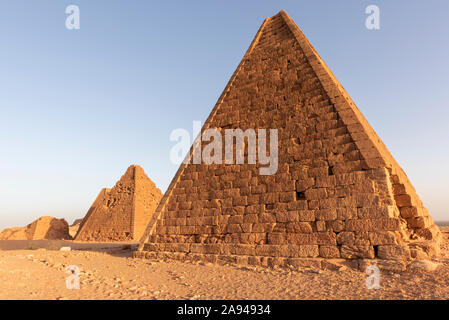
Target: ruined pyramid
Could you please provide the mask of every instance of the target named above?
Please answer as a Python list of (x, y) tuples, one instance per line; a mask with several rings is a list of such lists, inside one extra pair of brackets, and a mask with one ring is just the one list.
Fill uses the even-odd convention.
[(140, 166), (133, 165), (128, 168), (126, 172), (112, 189), (102, 189), (81, 223), (77, 234), (74, 240), (81, 241), (97, 241), (99, 242), (140, 240), (148, 223), (158, 204), (162, 196), (161, 192), (156, 186), (148, 177)]
[(265, 20), (201, 130), (212, 128), (228, 129), (269, 128), (278, 129), (279, 142), (278, 171), (273, 175), (259, 175), (259, 164), (182, 164), (161, 201), (141, 241), (136, 257), (190, 259), (214, 262), (220, 261), (258, 265), (322, 266), (334, 259), (359, 263), (369, 261), (392, 262), (407, 266), (407, 261), (438, 256), (440, 233), (405, 174), (343, 88), (300, 30), (285, 12), (281, 12)]
[(47, 216), (43, 216), (24, 227), (8, 228), (9, 229), (0, 230), (0, 240), (67, 240), (71, 239), (69, 232), (69, 227), (67, 222), (63, 219), (58, 219), (53, 217)]

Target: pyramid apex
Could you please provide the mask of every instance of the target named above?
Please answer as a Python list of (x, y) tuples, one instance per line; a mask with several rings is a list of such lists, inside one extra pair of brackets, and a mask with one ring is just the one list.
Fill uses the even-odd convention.
[(281, 16), (283, 15), (288, 17), (288, 15), (285, 10), (281, 9), (277, 14), (271, 17), (272, 18), (276, 17), (277, 16)]
[(127, 169), (125, 173), (125, 175), (131, 175), (135, 176), (136, 173), (140, 173), (144, 172), (143, 168), (139, 165), (131, 164)]
[(144, 170), (141, 166), (137, 165), (134, 165), (133, 168), (134, 168), (134, 172), (135, 176), (139, 175), (139, 176), (143, 175), (147, 177), (149, 179), (146, 174)]
[(131, 168), (136, 169), (138, 169), (136, 168), (141, 169), (143, 168), (139, 165), (133, 164), (129, 166), (128, 169), (133, 169)]

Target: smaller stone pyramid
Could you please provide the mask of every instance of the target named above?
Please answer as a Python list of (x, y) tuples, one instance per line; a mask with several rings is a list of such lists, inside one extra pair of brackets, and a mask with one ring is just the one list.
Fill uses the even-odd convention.
[(81, 241), (96, 241), (100, 242), (140, 240), (140, 239), (162, 196), (161, 192), (156, 186), (148, 177), (140, 166), (133, 165), (128, 168), (126, 172), (112, 189), (102, 189), (81, 223), (77, 234), (74, 240)]

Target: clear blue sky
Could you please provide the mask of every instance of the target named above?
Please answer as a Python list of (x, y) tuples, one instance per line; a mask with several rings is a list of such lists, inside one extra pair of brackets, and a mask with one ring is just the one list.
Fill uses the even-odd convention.
[[(449, 154), (449, 0), (413, 1), (409, 0), (383, 1), (261, 1), (191, 1), (75, 1), (51, 0), (43, 1), (1, 0), (0, 5), (0, 228), (24, 225), (43, 215), (65, 217), (69, 222), (84, 215), (102, 187), (112, 187), (130, 164), (139, 164), (164, 192), (178, 168), (169, 162), (169, 152), (174, 143), (169, 141), (171, 130), (178, 128), (191, 129), (193, 120), (205, 120), (264, 19), (284, 8), (303, 31), (351, 96), (408, 175), (435, 220), (449, 220), (447, 207), (449, 172), (446, 166)], [(380, 7), (381, 30), (371, 32), (365, 28), (365, 7), (374, 3)], [(65, 29), (65, 7), (71, 4), (79, 5), (81, 13), (81, 30)]]

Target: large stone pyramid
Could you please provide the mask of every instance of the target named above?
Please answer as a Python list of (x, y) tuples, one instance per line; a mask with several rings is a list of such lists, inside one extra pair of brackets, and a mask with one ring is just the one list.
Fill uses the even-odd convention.
[(161, 192), (156, 186), (148, 177), (140, 166), (133, 165), (129, 167), (125, 173), (112, 189), (102, 189), (100, 193), (94, 202), (80, 225), (79, 230), (75, 238), (78, 241), (125, 241), (140, 240), (150, 219), (156, 208), (162, 196)]
[(440, 233), (405, 174), (343, 88), (300, 30), (285, 12), (281, 12), (265, 20), (203, 127), (202, 131), (211, 128), (227, 129), (232, 128), (274, 128), (279, 130), (279, 167), (275, 175), (259, 175), (260, 164), (182, 164), (154, 214), (135, 256), (151, 258), (158, 257), (199, 259), (213, 262), (220, 261), (260, 265), (286, 265), (299, 266), (329, 263), (330, 259), (352, 260), (358, 262), (373, 258), (377, 261), (406, 261), (430, 258), (438, 254)]

